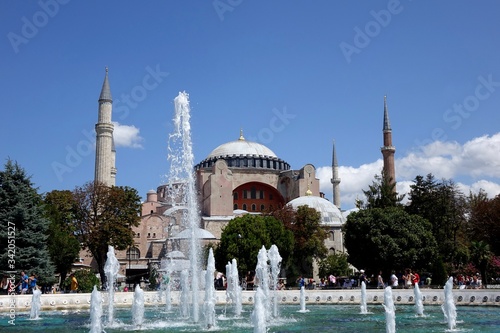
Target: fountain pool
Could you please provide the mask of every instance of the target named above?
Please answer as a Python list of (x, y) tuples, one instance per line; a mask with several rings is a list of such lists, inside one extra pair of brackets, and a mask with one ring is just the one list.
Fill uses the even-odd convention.
[[(308, 312), (303, 313), (299, 312), (300, 306), (296, 305), (280, 305), (280, 317), (269, 324), (269, 332), (367, 332), (386, 332), (385, 310), (381, 304), (367, 305), (371, 314), (359, 315), (359, 304), (347, 305), (308, 305)], [(8, 314), (0, 314), (0, 332), (36, 332), (59, 333), (71, 331), (73, 333), (88, 333), (90, 329), (89, 310), (79, 311), (46, 311), (41, 313), (39, 320), (30, 320), (28, 312), (17, 313), (15, 326), (8, 326)], [(409, 332), (413, 333), (424, 332), (448, 332), (448, 327), (439, 305), (426, 306), (426, 317), (415, 316), (414, 305), (396, 305), (396, 329), (398, 333)], [(179, 316), (179, 308), (174, 306), (170, 312), (165, 311), (165, 306), (147, 307), (140, 332), (196, 332), (203, 331), (198, 323), (188, 323)], [(461, 306), (458, 310), (460, 314), (459, 326), (461, 331), (472, 332), (498, 332), (500, 328), (500, 318), (498, 314), (498, 307)], [(237, 318), (230, 316), (224, 317), (224, 306), (216, 305), (217, 327), (206, 331), (227, 332), (253, 332), (250, 316), (254, 306), (244, 305), (241, 316)], [(107, 333), (120, 332), (135, 332), (132, 313), (130, 308), (117, 308), (115, 312), (115, 326), (103, 328)]]

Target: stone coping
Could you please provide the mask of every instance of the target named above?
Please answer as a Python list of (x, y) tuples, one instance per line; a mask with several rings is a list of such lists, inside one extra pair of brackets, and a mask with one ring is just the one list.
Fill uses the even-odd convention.
[[(306, 304), (334, 304), (355, 305), (361, 303), (361, 289), (342, 289), (340, 290), (305, 290), (305, 298)], [(42, 305), (42, 311), (55, 310), (67, 310), (90, 309), (91, 293), (69, 293), (67, 294), (42, 294), (40, 298)], [(456, 305), (483, 306), (500, 306), (500, 289), (467, 289), (463, 290), (453, 289), (453, 297)], [(14, 309), (18, 311), (31, 311), (32, 295), (1, 295), (0, 300), (0, 312), (8, 312)], [(444, 289), (421, 289), (424, 305), (441, 305), (444, 301)], [(394, 304), (409, 305), (414, 304), (414, 289), (392, 289)], [(277, 292), (278, 298), (281, 304), (300, 304), (300, 290), (282, 290)], [(116, 307), (132, 307), (134, 292), (115, 292), (114, 302)], [(384, 300), (384, 289), (367, 289), (366, 294), (367, 304), (382, 304)], [(158, 292), (148, 291), (144, 293), (145, 306), (158, 306), (165, 305), (165, 296), (160, 300)], [(242, 303), (246, 305), (254, 303), (255, 291), (242, 291)], [(225, 291), (215, 291), (217, 305), (227, 305)], [(180, 291), (171, 291), (172, 305), (178, 305), (180, 298)], [(107, 292), (102, 292), (103, 303), (107, 304), (108, 296)], [(200, 291), (200, 299), (204, 299), (204, 292)]]

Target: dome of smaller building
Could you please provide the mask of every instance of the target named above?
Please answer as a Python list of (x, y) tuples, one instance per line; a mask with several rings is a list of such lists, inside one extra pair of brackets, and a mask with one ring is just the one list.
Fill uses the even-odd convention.
[(326, 226), (338, 226), (343, 224), (346, 220), (339, 209), (331, 202), (323, 198), (315, 196), (303, 196), (292, 200), (287, 204), (291, 205), (295, 210), (300, 206), (307, 205), (308, 207), (316, 209), (321, 215), (321, 225)]

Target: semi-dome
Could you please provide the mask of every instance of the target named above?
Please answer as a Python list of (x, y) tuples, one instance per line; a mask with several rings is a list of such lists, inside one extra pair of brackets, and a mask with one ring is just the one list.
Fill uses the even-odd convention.
[(295, 210), (300, 206), (306, 205), (317, 210), (321, 215), (321, 224), (325, 226), (338, 226), (342, 225), (346, 221), (340, 210), (331, 202), (323, 198), (315, 196), (302, 196), (295, 199), (291, 200), (288, 204), (292, 206)]

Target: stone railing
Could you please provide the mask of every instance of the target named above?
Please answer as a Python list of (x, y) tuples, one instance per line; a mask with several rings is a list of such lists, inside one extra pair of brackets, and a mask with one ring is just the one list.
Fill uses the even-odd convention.
[[(336, 290), (305, 290), (305, 301), (309, 304), (360, 304), (361, 298), (361, 289), (338, 289)], [(72, 294), (41, 294), (42, 311), (59, 310), (86, 309), (90, 308), (91, 293), (74, 293)], [(500, 289), (491, 289), (477, 289), (453, 290), (453, 297), (457, 305), (500, 306)], [(8, 312), (14, 309), (18, 311), (29, 311), (31, 307), (32, 295), (18, 295), (14, 296), (2, 295), (0, 299), (0, 312)], [(424, 305), (441, 305), (444, 301), (444, 289), (421, 289)], [(409, 305), (414, 303), (414, 293), (412, 289), (394, 289), (392, 293), (395, 304)], [(282, 290), (276, 292), (281, 304), (300, 304), (300, 290)], [(134, 292), (116, 292), (114, 302), (116, 307), (132, 307)], [(382, 304), (384, 300), (384, 289), (368, 289), (366, 292), (368, 304)], [(160, 300), (158, 292), (144, 292), (144, 298), (145, 306), (154, 306), (165, 304), (165, 297)], [(256, 291), (242, 291), (242, 304), (253, 304)], [(216, 291), (217, 305), (226, 305), (226, 291)], [(172, 305), (178, 305), (180, 296), (179, 291), (171, 291)], [(108, 303), (107, 293), (102, 292), (103, 303)], [(201, 296), (205, 292), (200, 292)]]

